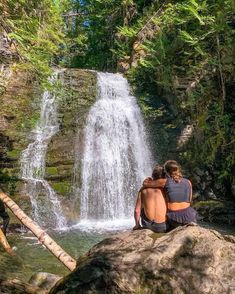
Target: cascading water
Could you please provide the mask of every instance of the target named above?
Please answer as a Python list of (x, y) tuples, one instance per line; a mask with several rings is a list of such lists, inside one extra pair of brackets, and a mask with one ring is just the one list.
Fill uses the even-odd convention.
[[(30, 197), (34, 219), (40, 224), (44, 226), (50, 226), (58, 228), (66, 227), (66, 220), (62, 212), (60, 202), (55, 192), (46, 180), (44, 180), (45, 170), (45, 163), (47, 148), (52, 136), (58, 132), (59, 128), (57, 120), (57, 107), (55, 94), (45, 90), (42, 97), (40, 119), (36, 127), (32, 132), (34, 141), (22, 152), (21, 161), (21, 176), (24, 181), (25, 179), (25, 192)], [(58, 73), (55, 73), (50, 80), (52, 85), (58, 78)]]
[(84, 132), (84, 152), (82, 160), (81, 213), (81, 221), (88, 220), (111, 220), (128, 218), (133, 215), (133, 211), (136, 194), (142, 183), (143, 179), (151, 173), (151, 155), (147, 142), (143, 119), (135, 98), (131, 95), (127, 80), (120, 74), (103, 73), (97, 72), (98, 83), (97, 92), (97, 101), (91, 108), (87, 118), (86, 126)]

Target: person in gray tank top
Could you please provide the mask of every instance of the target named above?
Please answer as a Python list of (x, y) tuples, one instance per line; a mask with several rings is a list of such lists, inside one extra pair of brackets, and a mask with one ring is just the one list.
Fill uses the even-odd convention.
[(167, 216), (170, 227), (172, 228), (190, 223), (197, 223), (197, 213), (190, 205), (192, 201), (192, 186), (190, 181), (182, 176), (181, 168), (177, 162), (173, 160), (169, 160), (164, 164), (164, 168), (167, 175), (167, 180), (164, 188), (166, 193), (167, 201), (167, 208), (168, 206)]

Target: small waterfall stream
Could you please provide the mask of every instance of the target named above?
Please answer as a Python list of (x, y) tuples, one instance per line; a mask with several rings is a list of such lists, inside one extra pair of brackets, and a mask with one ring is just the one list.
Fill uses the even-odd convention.
[[(56, 228), (61, 228), (66, 226), (66, 220), (62, 212), (60, 202), (55, 192), (46, 180), (44, 180), (45, 170), (45, 164), (47, 148), (52, 136), (58, 132), (59, 128), (57, 120), (57, 106), (55, 94), (45, 90), (42, 97), (40, 119), (36, 127), (32, 132), (34, 141), (28, 145), (28, 147), (22, 152), (21, 161), (21, 178), (26, 181), (25, 186), (25, 192), (30, 197), (34, 219), (42, 226), (50, 226)], [(58, 79), (58, 73), (55, 73), (49, 81), (53, 84)]]
[(129, 218), (133, 215), (133, 209), (137, 191), (141, 185), (144, 178), (150, 174), (151, 170), (151, 155), (147, 142), (143, 119), (135, 98), (131, 95), (127, 80), (120, 74), (103, 73), (99, 72), (97, 74), (98, 83), (97, 90), (97, 101), (91, 108), (88, 115), (86, 125), (84, 132), (84, 152), (82, 160), (81, 213), (81, 221), (88, 220), (113, 220)]

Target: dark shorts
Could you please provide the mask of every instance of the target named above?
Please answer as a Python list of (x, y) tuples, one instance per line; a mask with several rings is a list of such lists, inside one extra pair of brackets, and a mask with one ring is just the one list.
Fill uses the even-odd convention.
[(141, 219), (142, 227), (145, 228), (149, 229), (156, 233), (163, 233), (167, 231), (167, 226), (166, 222), (161, 223), (157, 223), (148, 219), (145, 214), (143, 208), (141, 211)]
[(196, 211), (196, 210), (191, 207), (188, 207), (188, 208), (175, 211), (168, 210), (170, 211), (167, 212), (167, 216), (169, 224), (174, 227), (178, 225), (183, 225), (188, 224), (192, 222), (197, 223), (198, 215)]

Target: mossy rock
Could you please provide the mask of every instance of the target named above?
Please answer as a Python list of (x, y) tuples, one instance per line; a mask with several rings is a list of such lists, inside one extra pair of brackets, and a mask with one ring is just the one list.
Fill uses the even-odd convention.
[(154, 241), (159, 238), (160, 238), (166, 234), (164, 233), (154, 233), (151, 235), (150, 236)]
[(7, 158), (11, 160), (17, 160), (19, 159), (21, 154), (21, 150), (15, 149), (14, 150), (8, 151), (7, 152)]
[(60, 195), (64, 195), (63, 196), (67, 195), (70, 191), (70, 182), (66, 181), (62, 181), (64, 182), (52, 182), (51, 184), (52, 188)]
[(194, 203), (193, 206), (198, 212), (199, 214), (203, 219), (205, 221), (223, 224), (235, 224), (235, 204), (231, 201), (211, 200), (207, 200), (209, 201), (199, 201)]
[(74, 164), (70, 164), (66, 165), (66, 164), (64, 165), (60, 165), (56, 166), (46, 167), (46, 172), (45, 179), (53, 181), (63, 180), (62, 181), (66, 179), (70, 179), (72, 175), (73, 165)]
[(20, 168), (18, 167), (15, 168), (3, 168), (2, 171), (1, 176), (4, 178), (6, 178), (6, 180), (12, 180), (13, 177), (15, 181), (18, 176), (20, 172)]
[(58, 169), (55, 167), (47, 167), (46, 170), (46, 174), (50, 176), (51, 175), (57, 175), (58, 173)]

